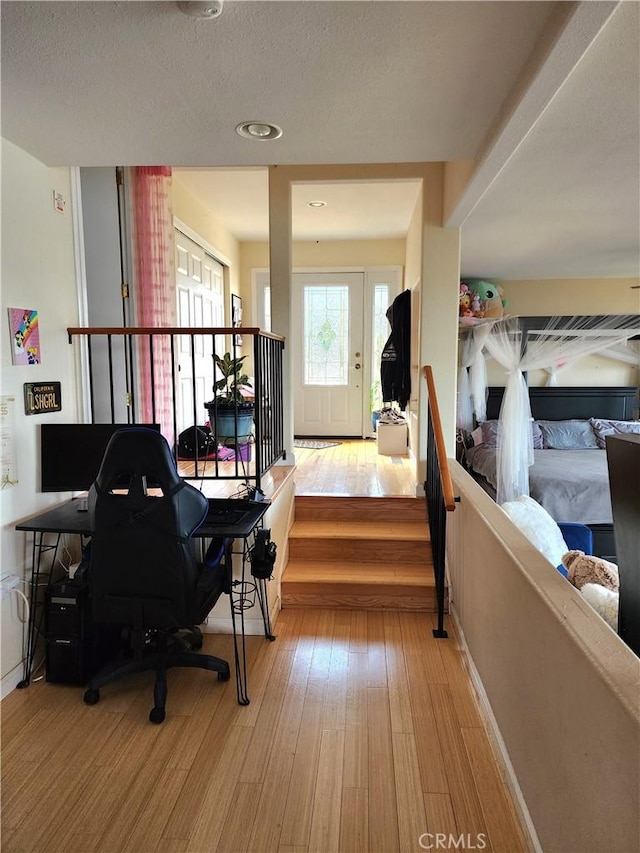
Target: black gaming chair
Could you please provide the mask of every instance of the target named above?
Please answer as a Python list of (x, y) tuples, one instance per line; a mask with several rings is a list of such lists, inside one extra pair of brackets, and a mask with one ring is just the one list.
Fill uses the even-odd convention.
[(201, 492), (179, 478), (167, 441), (158, 432), (142, 428), (125, 428), (115, 433), (108, 444), (99, 473), (89, 495), (92, 536), (90, 547), (89, 584), (92, 615), (95, 622), (121, 626), (128, 641), (125, 652), (130, 657), (111, 663), (90, 680), (83, 701), (94, 705), (100, 698), (99, 688), (130, 672), (155, 669), (154, 706), (149, 716), (152, 723), (164, 721), (167, 690), (166, 669), (177, 666), (204, 668), (218, 673), (219, 680), (226, 681), (230, 678), (229, 663), (216, 657), (195, 653), (202, 645), (202, 636), (198, 628), (221, 594), (227, 590), (227, 553), (224, 547), (219, 548), (215, 565), (202, 568), (196, 562), (191, 536), (204, 521), (209, 503)]

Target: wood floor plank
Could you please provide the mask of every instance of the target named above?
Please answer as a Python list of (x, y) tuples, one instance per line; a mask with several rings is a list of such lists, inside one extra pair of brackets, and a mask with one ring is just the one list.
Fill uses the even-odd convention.
[(383, 618), (385, 637), (385, 648), (392, 732), (413, 733), (413, 728), (412, 712), (403, 643), (399, 617), (397, 612), (385, 612)]
[(286, 689), (295, 652), (283, 650), (276, 653), (276, 657), (271, 673), (269, 687), (263, 698), (257, 720), (252, 729), (251, 747), (247, 754), (243, 763), (240, 781), (246, 784), (260, 783), (264, 781), (267, 766), (273, 745), (273, 736), (285, 699)]
[(137, 853), (145, 849), (153, 850), (160, 841), (166, 823), (185, 782), (188, 774), (188, 770), (177, 770), (171, 767), (165, 767), (144, 806), (138, 815), (132, 832), (121, 849), (130, 853)]
[(189, 843), (186, 839), (166, 838), (161, 838), (156, 847), (154, 853), (189, 853)]
[(291, 774), (291, 779), (282, 823), (281, 844), (296, 846), (304, 846), (308, 844), (315, 791), (322, 733), (322, 720), (327, 683), (328, 661), (325, 674), (318, 673), (309, 679), (306, 692), (301, 722)]
[(390, 716), (388, 692), (385, 688), (370, 688), (368, 690), (368, 723), (371, 731), (375, 731), (376, 735), (369, 738), (369, 766), (372, 770), (369, 776), (369, 842), (372, 853), (392, 853), (399, 850), (398, 823)]
[(277, 850), (280, 844), (283, 819), (291, 778), (291, 774), (294, 758), (292, 753), (277, 752), (272, 755), (269, 766), (268, 784), (263, 785), (260, 798), (256, 812), (251, 836), (247, 850), (253, 853), (260, 853)]
[(221, 748), (230, 732), (238, 710), (235, 687), (230, 680), (223, 686), (231, 689), (224, 690), (215, 717), (209, 722), (199, 750), (189, 770), (187, 780), (170, 816), (167, 826), (164, 831), (164, 837), (188, 839), (200, 808), (209, 779), (216, 771), (216, 767), (221, 755)]
[(342, 772), (344, 757), (344, 730), (325, 729), (322, 734), (316, 786), (308, 847), (309, 853), (338, 853), (340, 836), (340, 821), (342, 797)]
[(413, 733), (393, 732), (392, 737), (398, 821), (398, 830), (400, 847), (401, 851), (414, 849), (418, 839), (427, 829), (427, 823), (423, 796), (420, 784), (420, 774), (415, 739)]
[(329, 667), (328, 680), (322, 724), (324, 729), (337, 729), (344, 730), (345, 725), (347, 694), (351, 615), (349, 611), (340, 611), (335, 615)]
[(123, 850), (132, 833), (138, 818), (153, 790), (164, 770), (164, 763), (160, 761), (140, 763), (139, 758), (134, 764), (139, 769), (117, 800), (115, 807), (107, 818), (100, 841), (96, 849), (102, 853), (116, 853)]
[[(463, 654), (454, 626), (448, 626), (449, 639), (437, 642), (459, 722), (462, 727), (483, 727), (482, 719), (469, 673), (465, 665)], [(435, 614), (431, 614), (432, 623), (435, 627), (436, 618)]]
[(429, 614), (410, 613), (402, 622), (402, 634), (405, 657), (411, 664), (412, 668), (421, 671), (423, 680), (429, 683), (447, 683), (447, 674), (445, 670), (440, 652), (440, 644), (448, 642), (447, 640), (442, 641), (433, 637), (431, 618)]
[(452, 835), (457, 838), (459, 834), (450, 795), (446, 794), (425, 792), (424, 797), (425, 810), (428, 829), (430, 833), (434, 836), (438, 834), (448, 837)]
[(299, 611), (293, 610), (280, 610), (273, 629), (280, 649), (295, 650), (298, 643), (300, 626), (302, 621), (302, 615)]
[(369, 611), (367, 615), (367, 646), (368, 668), (368, 687), (374, 687), (387, 688), (386, 654), (383, 612)]
[(273, 642), (257, 637), (247, 637), (247, 667), (251, 674), (251, 678), (248, 684), (250, 702), (248, 706), (237, 708), (234, 724), (253, 727), (259, 715), (264, 696), (268, 693), (272, 670), (279, 652), (285, 649), (279, 645), (277, 639)]
[(351, 611), (351, 627), (349, 651), (362, 654), (367, 652), (367, 616), (366, 611), (358, 610)]
[(75, 764), (66, 768), (65, 775), (58, 775), (54, 783), (40, 788), (37, 799), (37, 804), (32, 812), (28, 813), (19, 825), (20, 835), (20, 846), (26, 851), (40, 851), (47, 845), (43, 838), (48, 835), (54, 836), (60, 827), (67, 820), (67, 815), (71, 813), (82, 792), (85, 770), (84, 766)]
[(190, 835), (190, 849), (196, 850), (215, 850), (222, 832), (226, 818), (230, 810), (234, 808), (233, 796), (254, 731), (247, 727), (232, 726), (225, 740), (221, 746), (221, 754), (214, 773), (210, 779)]
[(449, 793), (449, 785), (445, 771), (445, 762), (446, 752), (438, 734), (429, 686), (424, 680), (421, 667), (416, 666), (415, 656), (407, 661), (407, 673), (409, 684), (412, 718), (423, 790), (435, 793)]
[(525, 853), (527, 847), (514, 812), (512, 801), (501, 775), (486, 732), (479, 728), (463, 728), (462, 733), (477, 790), (483, 792), (480, 801), (492, 848), (497, 853)]
[[(461, 833), (475, 837), (481, 834), (487, 836), (487, 830), (469, 760), (448, 685), (434, 683), (429, 685), (439, 739), (442, 746), (442, 752), (447, 756), (445, 770), (457, 825)], [(487, 842), (487, 853), (491, 846)]]
[(364, 788), (342, 788), (341, 822), (339, 848), (340, 853), (368, 853), (369, 849), (368, 824), (369, 804), (368, 799), (368, 789)]
[(345, 724), (345, 745), (343, 775), (343, 787), (366, 789), (369, 783), (368, 744), (369, 731), (367, 714), (368, 702), (368, 664), (366, 654), (349, 653)]
[[(261, 789), (261, 785), (238, 783), (233, 792), (232, 800), (233, 806), (229, 810), (216, 848), (215, 853), (240, 853), (247, 850), (258, 806)], [(210, 853), (214, 853), (212, 848)]]

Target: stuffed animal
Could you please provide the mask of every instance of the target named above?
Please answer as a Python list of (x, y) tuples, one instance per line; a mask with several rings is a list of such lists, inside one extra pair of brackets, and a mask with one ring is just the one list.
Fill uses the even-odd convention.
[(472, 292), (476, 292), (481, 303), (484, 317), (498, 319), (504, 316), (504, 310), (508, 304), (503, 297), (503, 291), (500, 286), (484, 280), (470, 280), (467, 285), (468, 289)]
[(618, 627), (619, 593), (606, 588), (598, 584), (593, 583), (589, 583), (584, 585), (580, 591), (585, 599), (614, 631), (617, 633)]
[(618, 567), (614, 564), (601, 558), (585, 554), (581, 550), (569, 551), (562, 556), (562, 563), (568, 571), (567, 577), (570, 582), (580, 590), (587, 584), (597, 584), (615, 592), (619, 591), (619, 578)]

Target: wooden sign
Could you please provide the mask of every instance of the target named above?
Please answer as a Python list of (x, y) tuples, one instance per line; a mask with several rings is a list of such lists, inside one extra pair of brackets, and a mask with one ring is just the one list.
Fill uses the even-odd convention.
[(51, 412), (61, 411), (62, 407), (61, 392), (61, 382), (49, 382), (47, 383), (24, 383), (24, 395), (25, 415), (32, 415), (43, 414)]

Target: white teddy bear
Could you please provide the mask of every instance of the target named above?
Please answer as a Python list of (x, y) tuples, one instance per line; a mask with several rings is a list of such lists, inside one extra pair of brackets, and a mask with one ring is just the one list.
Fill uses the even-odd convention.
[(583, 585), (580, 591), (584, 598), (607, 623), (617, 634), (618, 627), (619, 593), (595, 583), (588, 583)]

